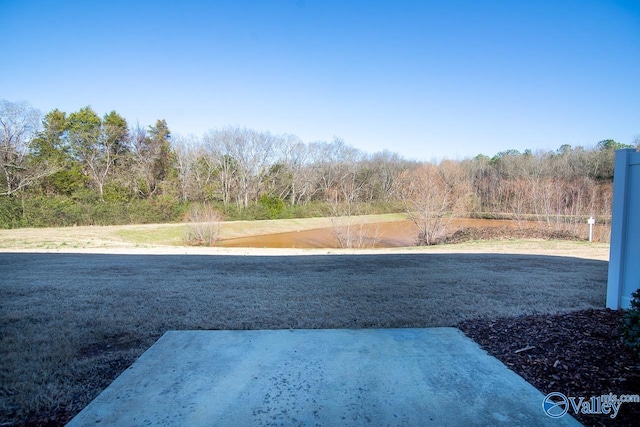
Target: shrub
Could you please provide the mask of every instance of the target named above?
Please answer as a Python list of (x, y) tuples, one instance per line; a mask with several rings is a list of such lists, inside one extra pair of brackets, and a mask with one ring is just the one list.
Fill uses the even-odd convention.
[(24, 226), (21, 220), (23, 210), (19, 199), (11, 196), (0, 196), (0, 228), (14, 228)]
[(640, 288), (632, 294), (631, 308), (627, 310), (627, 311), (623, 317), (622, 324), (622, 338), (625, 344), (633, 350), (640, 358)]
[(132, 199), (127, 205), (129, 223), (138, 224), (163, 223), (168, 222), (180, 222), (183, 218), (185, 209), (178, 204), (170, 201), (160, 201), (153, 199)]
[(42, 196), (33, 196), (25, 204), (25, 218), (28, 222), (29, 226), (36, 227), (43, 227), (52, 226), (56, 227), (73, 225), (78, 222), (78, 218), (74, 211), (75, 207), (73, 201), (69, 197), (63, 196), (46, 197)]
[(127, 188), (123, 186), (113, 183), (109, 183), (104, 186), (104, 192), (103, 196), (105, 202), (125, 203), (132, 199), (133, 195), (131, 191)]
[(193, 205), (188, 215), (187, 232), (187, 244), (192, 245), (197, 245), (212, 246), (220, 237), (220, 230), (223, 219), (221, 212), (209, 205)]
[(272, 196), (265, 194), (260, 197), (258, 201), (258, 205), (262, 208), (267, 219), (276, 219), (281, 218), (283, 212), (285, 208), (285, 204), (283, 200), (276, 196)]

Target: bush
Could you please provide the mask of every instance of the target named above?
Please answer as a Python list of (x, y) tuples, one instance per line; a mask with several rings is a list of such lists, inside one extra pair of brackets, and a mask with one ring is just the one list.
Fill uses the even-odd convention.
[(81, 222), (81, 212), (77, 211), (78, 207), (71, 199), (65, 196), (48, 197), (40, 196), (29, 198), (25, 203), (25, 210), (24, 219), (28, 222), (28, 226), (35, 227), (57, 227), (73, 225)]
[(219, 240), (221, 224), (223, 218), (221, 212), (209, 205), (193, 205), (188, 215), (188, 219), (186, 243), (190, 245), (205, 246), (211, 246)]
[(0, 228), (4, 228), (9, 229), (24, 226), (23, 222), (21, 221), (22, 213), (22, 208), (20, 200), (18, 198), (10, 196), (0, 196)]
[(283, 200), (276, 196), (272, 196), (264, 194), (258, 199), (258, 204), (262, 209), (267, 219), (277, 219), (282, 217), (282, 214), (285, 208), (285, 204)]
[(127, 203), (127, 207), (128, 217), (127, 222), (133, 224), (146, 224), (157, 223), (178, 222), (183, 221), (188, 204), (161, 197), (158, 199), (133, 199)]
[(125, 187), (114, 183), (109, 183), (104, 186), (104, 192), (103, 196), (105, 202), (125, 203), (133, 198), (133, 195), (131, 191)]
[(625, 314), (622, 321), (622, 338), (624, 343), (629, 347), (640, 357), (640, 289), (637, 289), (632, 295), (631, 307)]

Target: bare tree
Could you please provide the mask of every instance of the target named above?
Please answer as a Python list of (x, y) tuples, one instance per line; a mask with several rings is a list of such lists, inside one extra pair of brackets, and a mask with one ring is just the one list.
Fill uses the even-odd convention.
[(354, 150), (351, 157), (336, 167), (342, 173), (334, 183), (333, 187), (327, 190), (332, 211), (331, 219), (335, 235), (341, 247), (346, 248), (358, 248), (374, 246), (380, 238), (377, 228), (372, 229), (363, 223), (360, 217), (363, 213), (361, 197), (371, 178), (371, 171), (364, 162), (364, 155)]
[(339, 138), (335, 138), (331, 143), (323, 142), (316, 142), (309, 144), (309, 148), (314, 169), (317, 176), (317, 184), (326, 201), (331, 201), (335, 194), (333, 190), (336, 186), (344, 177), (350, 173), (350, 167), (360, 162), (364, 159), (363, 154), (355, 148), (345, 144), (343, 140)]
[(531, 188), (527, 180), (521, 178), (509, 182), (508, 184), (511, 190), (508, 205), (513, 216), (517, 223), (519, 228), (522, 228), (528, 211), (530, 198), (530, 190)]
[[(193, 200), (201, 200), (201, 189), (194, 182), (195, 171), (200, 149), (199, 144), (195, 136), (191, 136), (185, 137), (178, 135), (172, 138), (172, 150), (174, 154), (180, 189), (180, 193), (182, 201)], [(194, 187), (198, 187), (197, 191)]]
[(8, 196), (36, 183), (41, 179), (56, 172), (60, 168), (55, 164), (51, 164), (45, 161), (35, 161), (31, 156), (33, 148), (33, 141), (38, 131), (41, 117), (41, 113), (24, 102), (11, 102), (4, 100), (0, 100), (0, 170), (2, 174), (0, 178), (0, 195)]
[(280, 179), (274, 176), (281, 172), (275, 169), (282, 160), (282, 148), (283, 138), (274, 136), (267, 132), (258, 132), (250, 129), (237, 127), (228, 127), (221, 129), (211, 130), (203, 138), (203, 147), (207, 162), (216, 167), (216, 176), (219, 181), (222, 201), (227, 206), (234, 198), (238, 206), (247, 207), (250, 202), (256, 202), (261, 195), (269, 192), (267, 187), (273, 179)]
[(314, 180), (311, 168), (309, 167), (311, 156), (307, 145), (302, 142), (297, 136), (288, 134), (282, 136), (282, 141), (280, 146), (282, 163), (285, 168), (284, 173), (288, 174), (285, 181), (287, 186), (288, 193), (280, 192), (280, 197), (283, 199), (288, 198), (291, 205), (298, 204), (304, 200), (308, 200), (314, 192)]
[(211, 246), (220, 239), (221, 224), (223, 220), (222, 214), (211, 206), (207, 204), (203, 205), (194, 205), (191, 209), (189, 213), (187, 228), (187, 243), (191, 245), (198, 245)]
[(396, 153), (385, 151), (374, 153), (367, 162), (369, 165), (372, 175), (369, 183), (370, 187), (368, 199), (370, 201), (378, 200), (384, 202), (390, 202), (397, 198), (399, 189), (399, 176), (406, 170), (415, 165), (403, 159)]
[(208, 160), (203, 160), (208, 164), (213, 165), (215, 169), (215, 174), (223, 203), (226, 206), (230, 203), (237, 189), (238, 162), (231, 153), (234, 151), (233, 144), (241, 139), (235, 137), (233, 128), (228, 128), (221, 130), (212, 130), (204, 135), (202, 143), (202, 155)]
[(406, 171), (402, 176), (403, 185), (401, 194), (404, 205), (409, 218), (416, 226), (418, 233), (418, 244), (431, 245), (435, 244), (444, 236), (449, 222), (452, 215), (466, 206), (469, 200), (470, 190), (460, 175), (462, 171), (457, 169), (450, 163), (438, 166), (429, 163), (425, 163), (415, 169)]

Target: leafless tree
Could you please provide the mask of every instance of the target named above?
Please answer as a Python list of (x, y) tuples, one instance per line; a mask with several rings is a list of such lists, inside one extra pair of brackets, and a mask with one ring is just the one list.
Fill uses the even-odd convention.
[(403, 184), (402, 189), (402, 200), (409, 218), (416, 226), (418, 233), (418, 244), (431, 245), (436, 243), (445, 235), (448, 223), (453, 214), (462, 209), (468, 203), (470, 190), (461, 177), (461, 170), (456, 171), (452, 164), (448, 163), (439, 167), (430, 163), (426, 163), (414, 169), (406, 171), (402, 177)]
[(371, 178), (369, 181), (369, 194), (367, 198), (370, 201), (378, 200), (387, 203), (392, 201), (397, 198), (399, 189), (399, 178), (402, 172), (414, 166), (411, 162), (405, 160), (395, 152), (385, 151), (374, 153), (367, 161), (368, 166), (371, 171)]
[(0, 100), (0, 170), (2, 174), (0, 178), (0, 196), (7, 196), (12, 195), (28, 186), (35, 184), (41, 179), (56, 172), (60, 168), (55, 164), (50, 164), (46, 160), (36, 161), (31, 156), (33, 149), (32, 143), (39, 129), (41, 113), (24, 102), (11, 102), (4, 100)]
[(228, 205), (234, 183), (237, 187), (236, 202), (239, 206), (247, 207), (250, 201), (256, 202), (261, 192), (261, 185), (269, 167), (273, 162), (278, 139), (268, 133), (255, 131), (250, 129), (237, 127), (228, 127), (223, 129), (210, 131), (203, 139), (203, 143), (207, 147), (211, 157), (216, 159), (218, 167), (218, 174), (223, 195), (223, 202)]
[(310, 166), (311, 155), (307, 145), (294, 135), (283, 135), (281, 147), (282, 153), (282, 161), (286, 168), (286, 172), (290, 175), (288, 182), (289, 187), (288, 198), (291, 205), (299, 204), (304, 201), (308, 201), (311, 196), (315, 193), (314, 189), (315, 180), (313, 172)]
[(197, 162), (201, 149), (198, 141), (196, 137), (191, 135), (187, 136), (175, 135), (172, 139), (172, 149), (175, 156), (175, 161), (180, 189), (180, 196), (183, 201), (192, 200), (199, 201), (203, 201), (202, 192), (196, 172)]
[(208, 204), (202, 205), (197, 204), (192, 207), (189, 213), (187, 228), (187, 243), (191, 245), (200, 245), (211, 246), (220, 239), (221, 224), (224, 218), (221, 213)]
[(335, 235), (341, 247), (346, 248), (357, 248), (374, 246), (380, 238), (377, 228), (367, 227), (359, 217), (363, 214), (361, 197), (371, 178), (370, 170), (364, 162), (364, 156), (360, 153), (353, 151), (351, 161), (343, 162), (334, 169), (342, 172), (330, 189), (326, 190), (332, 211), (331, 219)]
[(359, 163), (364, 159), (363, 154), (358, 150), (348, 145), (340, 138), (336, 138), (331, 143), (323, 142), (316, 142), (309, 144), (309, 148), (313, 166), (316, 172), (318, 182), (316, 182), (326, 201), (330, 201), (336, 195), (333, 190), (336, 186), (344, 177), (350, 173), (350, 168)]

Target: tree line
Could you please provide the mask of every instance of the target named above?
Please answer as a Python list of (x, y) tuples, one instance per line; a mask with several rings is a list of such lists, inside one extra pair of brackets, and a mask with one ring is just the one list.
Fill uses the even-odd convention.
[(375, 212), (407, 211), (418, 227), (425, 244), (437, 236), (437, 223), (451, 214), (488, 217), (497, 216), (511, 218), (519, 222), (535, 220), (551, 228), (572, 229), (590, 214), (605, 219), (610, 218), (614, 151), (619, 148), (634, 147), (611, 140), (600, 141), (592, 147), (574, 147), (564, 145), (555, 151), (504, 151), (490, 157), (482, 154), (470, 159), (434, 163), (413, 161), (389, 151), (370, 154), (354, 148), (338, 138), (331, 141), (305, 142), (291, 134), (277, 135), (236, 126), (211, 130), (200, 137), (172, 135), (168, 124), (161, 118), (152, 126), (132, 125), (114, 110), (100, 117), (90, 106), (68, 113), (55, 109), (44, 115), (26, 103), (2, 100), (0, 104), (0, 227), (79, 225), (183, 221), (193, 206), (212, 205), (230, 219), (275, 218), (323, 215), (341, 216)]

